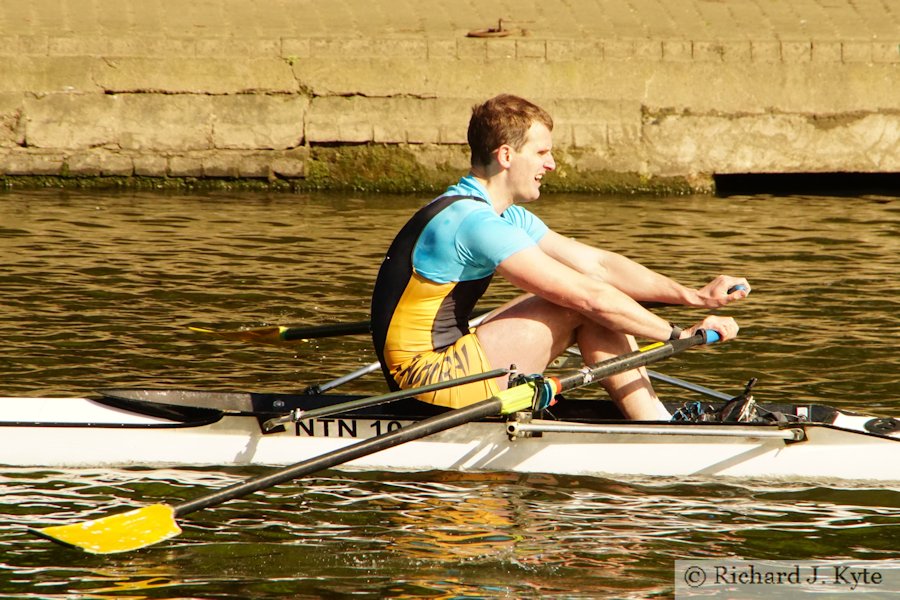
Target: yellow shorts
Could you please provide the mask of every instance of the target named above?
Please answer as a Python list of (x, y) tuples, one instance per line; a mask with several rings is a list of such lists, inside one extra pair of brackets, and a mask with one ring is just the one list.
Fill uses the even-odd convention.
[[(457, 378), (472, 374), (483, 373), (492, 370), (475, 334), (471, 333), (462, 337), (453, 344), (440, 350), (421, 353), (397, 365), (390, 365), (390, 374), (401, 389), (407, 389)], [(494, 396), (500, 392), (495, 379), (488, 379), (451, 387), (417, 396), (420, 401), (451, 408), (459, 408)]]

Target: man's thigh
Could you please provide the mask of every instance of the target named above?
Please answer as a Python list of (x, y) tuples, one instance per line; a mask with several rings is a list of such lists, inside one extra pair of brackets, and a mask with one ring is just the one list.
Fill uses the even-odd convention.
[(576, 311), (556, 305), (539, 297), (527, 294), (502, 307), (476, 329), (476, 334), (487, 357), (493, 368), (507, 368), (513, 365), (522, 373), (542, 373), (550, 361), (575, 342), (575, 330), (585, 322), (585, 317)]

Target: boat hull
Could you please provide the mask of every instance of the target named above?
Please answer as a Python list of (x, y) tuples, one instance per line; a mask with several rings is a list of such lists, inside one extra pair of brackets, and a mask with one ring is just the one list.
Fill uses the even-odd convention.
[[(611, 420), (592, 422), (525, 420), (509, 422), (500, 419), (468, 424), (349, 462), (341, 468), (361, 470), (408, 471), (433, 470), (497, 471), (607, 477), (619, 475), (815, 479), (900, 480), (900, 438), (869, 432), (864, 427), (872, 418), (841, 413), (834, 423), (748, 424), (704, 424), (634, 423)], [(19, 467), (51, 467), (56, 468), (281, 465), (292, 464), (404, 426), (413, 421), (389, 415), (352, 414), (291, 424), (270, 433), (263, 432), (264, 415), (233, 413), (204, 409), (181, 421), (123, 409), (86, 398), (0, 398), (4, 444), (0, 448), (0, 464)]]

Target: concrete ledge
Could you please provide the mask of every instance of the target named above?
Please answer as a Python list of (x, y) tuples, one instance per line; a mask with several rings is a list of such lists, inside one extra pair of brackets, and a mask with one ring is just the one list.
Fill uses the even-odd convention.
[(424, 0), (412, 11), (406, 2), (338, 3), (326, 11), (305, 0), (284, 0), (274, 12), (248, 0), (210, 0), (200, 8), (169, 1), (124, 0), (101, 18), (94, 4), (63, 0), (10, 0), (0, 6), (0, 173), (7, 177), (53, 177), (56, 182), (89, 178), (181, 180), (252, 180), (272, 185), (405, 190), (438, 188), (467, 167), (465, 129), (471, 105), (501, 91), (523, 95), (545, 106), (554, 116), (558, 172), (547, 185), (564, 190), (633, 189), (709, 189), (712, 174), (750, 172), (900, 172), (900, 30), (896, 13), (872, 6), (863, 15), (850, 0), (810, 0), (813, 6), (801, 24), (781, 0), (714, 3), (697, 0), (604, 3), (550, 0), (539, 9), (514, 6), (502, 37), (468, 37), (466, 32), (498, 25), (495, 9), (473, 0)]

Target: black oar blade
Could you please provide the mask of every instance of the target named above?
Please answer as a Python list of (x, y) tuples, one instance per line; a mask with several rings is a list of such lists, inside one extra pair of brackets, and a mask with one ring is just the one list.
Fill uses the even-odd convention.
[(35, 534), (61, 544), (81, 549), (92, 554), (108, 554), (124, 552), (143, 548), (171, 538), (181, 533), (181, 529), (174, 520), (175, 511), (172, 507), (164, 504), (155, 504), (126, 512), (100, 518), (95, 520), (33, 530)]

